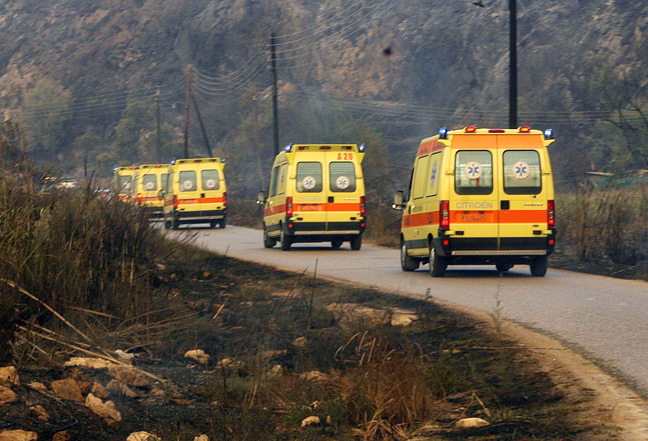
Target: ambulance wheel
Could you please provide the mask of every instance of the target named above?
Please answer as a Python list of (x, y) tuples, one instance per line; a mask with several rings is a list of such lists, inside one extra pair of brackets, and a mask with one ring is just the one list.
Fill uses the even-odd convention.
[(269, 237), (265, 228), (264, 226), (263, 241), (263, 243), (265, 248), (272, 248), (276, 245), (277, 241), (276, 239)]
[(171, 228), (171, 223), (170, 221), (164, 220), (164, 228), (168, 230), (169, 229)]
[(218, 221), (219, 228), (222, 229), (226, 228), (226, 220), (227, 219), (223, 218), (222, 219)]
[(284, 232), (283, 228), (282, 227), (280, 237), (281, 245), (281, 249), (284, 251), (289, 251), (291, 248), (292, 242), (292, 238)]
[(530, 269), (532, 276), (539, 277), (545, 277), (547, 270), (547, 256), (542, 256), (532, 260), (530, 264)]
[(177, 230), (179, 226), (180, 223), (178, 219), (174, 217), (171, 222), (171, 227), (173, 230)]
[(429, 267), (430, 273), (432, 277), (443, 277), (445, 274), (447, 266), (447, 258), (440, 256), (436, 256), (436, 254), (433, 246), (430, 247), (429, 262)]
[(511, 269), (514, 265), (510, 264), (497, 263), (496, 266), (497, 271), (501, 272), (505, 272)]
[(401, 266), (403, 271), (414, 271), (419, 268), (420, 262), (418, 259), (415, 259), (408, 255), (407, 245), (403, 239), (401, 246), (400, 258)]
[(353, 236), (350, 242), (351, 248), (351, 249), (356, 251), (361, 249), (362, 241), (362, 236), (360, 235), (355, 235), (357, 236)]
[(343, 241), (341, 240), (335, 240), (331, 241), (331, 246), (336, 249), (341, 247), (343, 243)]

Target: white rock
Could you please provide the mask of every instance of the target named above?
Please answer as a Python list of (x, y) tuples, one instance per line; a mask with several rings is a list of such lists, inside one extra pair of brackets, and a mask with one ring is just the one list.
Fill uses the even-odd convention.
[(96, 397), (90, 392), (86, 398), (85, 405), (94, 413), (104, 418), (111, 419), (119, 423), (122, 419), (122, 414), (116, 409), (114, 403), (111, 401), (104, 402), (99, 398)]
[(196, 350), (191, 350), (187, 351), (184, 355), (185, 358), (191, 358), (197, 361), (201, 364), (207, 364), (209, 360), (210, 356), (200, 349), (194, 349)]
[(76, 357), (73, 357), (63, 365), (67, 367), (72, 367), (76, 366), (81, 367), (87, 367), (93, 369), (97, 369), (108, 368), (115, 365), (115, 363), (99, 358)]
[(162, 439), (161, 438), (155, 435), (145, 431), (139, 431), (141, 432), (136, 432), (132, 433), (127, 437), (126, 441), (159, 441)]
[(455, 428), (463, 429), (478, 428), (489, 426), (490, 424), (486, 421), (480, 418), (465, 418), (458, 420), (455, 424)]
[(5, 386), (19, 385), (19, 378), (17, 370), (14, 366), (7, 366), (5, 367), (0, 367), (0, 384), (7, 385)]
[(322, 423), (320, 417), (316, 416), (310, 416), (306, 418), (301, 422), (301, 427), (318, 426)]
[(0, 441), (38, 441), (38, 435), (34, 432), (30, 432), (22, 430), (9, 430), (7, 431), (0, 432)]

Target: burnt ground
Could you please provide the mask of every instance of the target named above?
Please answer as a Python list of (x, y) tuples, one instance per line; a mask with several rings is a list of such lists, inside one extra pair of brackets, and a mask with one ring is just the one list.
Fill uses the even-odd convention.
[[(159, 264), (154, 274), (156, 288), (151, 293), (150, 315), (106, 331), (100, 347), (91, 352), (123, 350), (132, 355), (132, 365), (154, 376), (138, 386), (130, 385), (131, 397), (112, 389), (108, 397), (124, 417), (119, 423), (94, 414), (80, 401), (61, 399), (52, 392), (51, 381), (74, 377), (85, 397), (94, 383), (106, 386), (115, 378), (108, 370), (63, 366), (75, 352), (66, 345), (25, 344), (17, 364), (21, 384), (12, 386), (19, 400), (0, 407), (0, 431), (20, 429), (37, 432), (40, 440), (125, 440), (129, 433), (145, 430), (167, 440), (192, 440), (204, 433), (212, 440), (392, 440), (396, 439), (439, 440), (598, 440), (625, 439), (621, 421), (613, 416), (614, 410), (597, 400), (598, 392), (562, 371), (558, 382), (553, 367), (538, 360), (533, 348), (505, 336), (498, 323), (481, 321), (425, 299), (414, 299), (342, 284), (193, 250)], [(489, 422), (484, 428), (457, 429), (456, 422), (469, 416)], [(183, 355), (190, 349), (201, 349), (211, 357), (204, 365)], [(319, 424), (302, 428), (302, 421), (309, 416), (320, 417)], [(42, 382), (48, 389), (39, 390), (30, 382)], [(47, 357), (37, 357), (37, 347), (47, 352)], [(48, 418), (38, 414), (37, 407), (41, 405)]]

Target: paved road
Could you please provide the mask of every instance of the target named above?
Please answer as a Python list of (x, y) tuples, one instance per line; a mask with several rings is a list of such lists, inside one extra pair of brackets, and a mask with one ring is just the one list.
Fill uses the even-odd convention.
[(196, 228), (172, 234), (195, 234), (197, 244), (214, 251), (239, 258), (291, 269), (313, 271), (316, 265), (318, 274), (397, 292), (424, 295), (429, 292), (435, 298), (480, 312), (493, 313), (499, 308), (502, 317), (518, 322), (555, 337), (598, 361), (624, 379), (628, 380), (637, 392), (648, 399), (648, 283), (623, 280), (550, 269), (544, 278), (531, 277), (527, 266), (517, 266), (500, 277), (493, 267), (450, 267), (444, 278), (430, 278), (427, 264), (415, 273), (406, 273), (400, 270), (398, 250), (363, 245), (361, 251), (351, 251), (346, 243), (337, 251), (324, 244), (296, 244), (290, 252), (263, 248), (261, 231), (228, 225), (225, 230)]

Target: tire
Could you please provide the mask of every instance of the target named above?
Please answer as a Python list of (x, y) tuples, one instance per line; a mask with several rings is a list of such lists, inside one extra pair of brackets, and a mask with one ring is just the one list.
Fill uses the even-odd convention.
[(447, 258), (440, 256), (436, 256), (436, 254), (433, 246), (430, 243), (429, 263), (429, 267), (430, 273), (432, 277), (443, 277), (445, 274), (447, 266)]
[(533, 277), (545, 277), (547, 270), (547, 256), (542, 256), (532, 260), (530, 264), (530, 271)]
[(277, 241), (277, 240), (268, 236), (267, 231), (264, 225), (263, 239), (263, 243), (265, 248), (272, 248), (276, 245)]
[(226, 228), (226, 218), (222, 218), (222, 219), (218, 221), (219, 228), (222, 229)]
[(177, 230), (180, 224), (180, 223), (178, 219), (174, 217), (171, 222), (171, 227), (173, 230)]
[(341, 240), (334, 240), (330, 242), (332, 243), (331, 244), (332, 248), (336, 249), (341, 247), (343, 243), (343, 241)]
[(211, 221), (210, 224), (210, 228), (215, 228), (217, 224), (217, 221)]
[(292, 239), (290, 235), (286, 234), (282, 226), (281, 231), (280, 239), (281, 243), (281, 249), (284, 251), (289, 251), (291, 248), (292, 243)]
[(496, 266), (497, 271), (501, 272), (505, 272), (511, 269), (514, 265), (510, 264), (506, 264), (498, 263)]
[(169, 229), (171, 228), (171, 222), (170, 222), (166, 220), (164, 220), (164, 228), (168, 230)]
[(360, 235), (355, 235), (357, 236), (353, 236), (350, 242), (351, 248), (352, 250), (357, 251), (361, 249), (362, 241), (362, 236)]
[(414, 271), (418, 269), (420, 264), (420, 261), (411, 257), (407, 254), (407, 248), (406, 244), (403, 239), (401, 242), (401, 248), (400, 257), (401, 267), (403, 271)]

